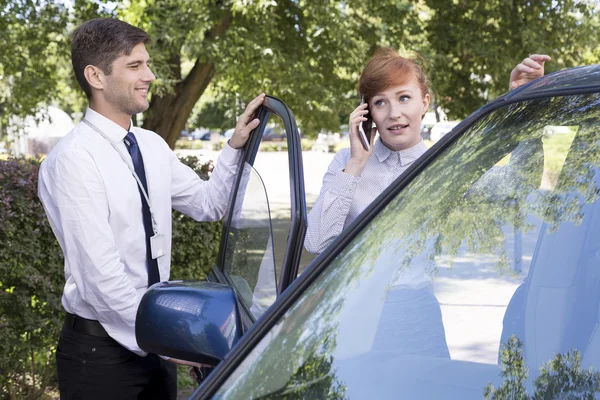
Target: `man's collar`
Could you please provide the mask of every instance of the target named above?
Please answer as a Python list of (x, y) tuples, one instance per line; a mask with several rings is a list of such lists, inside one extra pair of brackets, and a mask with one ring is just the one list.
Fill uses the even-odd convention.
[(407, 165), (413, 162), (421, 156), (427, 149), (427, 147), (422, 139), (413, 147), (395, 152), (385, 146), (379, 137), (374, 145), (374, 152), (379, 162), (382, 163), (393, 153), (399, 153), (400, 163), (403, 166)]
[[(119, 125), (102, 115), (95, 111), (90, 108), (88, 108), (85, 115), (85, 119), (94, 125), (108, 137), (110, 141), (115, 143), (120, 142), (124, 139), (128, 132)], [(132, 126), (131, 121), (129, 126)]]

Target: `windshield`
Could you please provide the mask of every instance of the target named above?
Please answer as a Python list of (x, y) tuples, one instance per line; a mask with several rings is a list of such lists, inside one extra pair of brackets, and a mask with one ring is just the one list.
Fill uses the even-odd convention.
[(268, 398), (489, 399), (513, 398), (566, 398), (566, 393), (580, 397), (600, 388), (600, 332), (596, 329), (600, 313), (600, 186), (600, 95), (594, 94), (540, 99), (509, 105), (483, 117), (441, 154), (362, 230), (270, 331), (221, 388), (216, 397), (231, 399)]

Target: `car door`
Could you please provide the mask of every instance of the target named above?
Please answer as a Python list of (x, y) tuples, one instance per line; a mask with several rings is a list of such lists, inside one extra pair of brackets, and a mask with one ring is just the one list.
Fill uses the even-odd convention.
[[(257, 115), (261, 122), (253, 132), (243, 150), (225, 218), (217, 265), (208, 279), (227, 284), (235, 289), (239, 302), (243, 330), (250, 326), (294, 280), (297, 274), (307, 222), (307, 218), (300, 135), (292, 112), (282, 101), (267, 95)], [(287, 142), (287, 152), (268, 152), (260, 149), (265, 129), (274, 123), (284, 129)]]
[(574, 69), (535, 82), (530, 92), (513, 93), (480, 110), (428, 152), (369, 206), (357, 220), (299, 278), (194, 394), (192, 399), (357, 398), (446, 398), (450, 399), (505, 398), (504, 393), (532, 393), (537, 398), (595, 398), (600, 391), (600, 311), (600, 246), (598, 239), (600, 212), (600, 67), (588, 67), (577, 83)]

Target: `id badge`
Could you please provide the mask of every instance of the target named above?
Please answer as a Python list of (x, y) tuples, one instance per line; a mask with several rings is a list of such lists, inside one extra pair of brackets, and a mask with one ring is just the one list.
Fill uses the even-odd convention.
[(164, 234), (157, 233), (150, 238), (150, 242), (152, 258), (156, 259), (166, 254), (166, 238)]

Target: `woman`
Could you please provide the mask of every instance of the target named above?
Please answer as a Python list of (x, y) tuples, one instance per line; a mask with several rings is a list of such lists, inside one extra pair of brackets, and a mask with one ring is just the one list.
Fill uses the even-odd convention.
[[(359, 92), (364, 100), (350, 115), (349, 121), (350, 137), (350, 148), (342, 150), (336, 154), (324, 178), (321, 192), (308, 217), (308, 229), (305, 246), (308, 251), (319, 254), (391, 183), (428, 149), (420, 136), (422, 120), (429, 107), (430, 99), (427, 77), (422, 67), (414, 60), (400, 56), (394, 49), (385, 48), (377, 51), (369, 61), (361, 75), (359, 83)], [(440, 306), (431, 288), (431, 279), (424, 260), (413, 260), (409, 269), (399, 269), (394, 272), (390, 288), (384, 303), (373, 345), (373, 350), (386, 351), (446, 358), (450, 357), (446, 341)], [(515, 67), (510, 76), (509, 89), (514, 89), (542, 75), (544, 62), (551, 59), (545, 55), (531, 55)], [(369, 146), (363, 145), (359, 135), (359, 125), (371, 118), (376, 127), (371, 129)], [(379, 138), (375, 141), (375, 133), (379, 133)]]
[[(364, 102), (349, 115), (350, 148), (343, 149), (335, 155), (323, 179), (323, 185), (319, 196), (308, 217), (308, 229), (305, 244), (306, 249), (312, 253), (320, 253), (391, 183), (428, 149), (420, 136), (422, 120), (429, 107), (430, 97), (427, 78), (422, 67), (413, 59), (403, 57), (391, 48), (383, 48), (376, 51), (362, 72), (359, 83), (359, 91)], [(511, 73), (509, 88), (513, 89), (544, 75), (544, 62), (550, 60), (550, 56), (534, 54), (523, 60)], [(359, 138), (359, 124), (367, 120), (368, 114), (376, 125), (371, 130), (370, 151), (364, 148)], [(379, 139), (374, 139), (378, 131)]]

